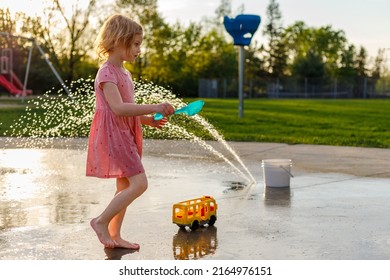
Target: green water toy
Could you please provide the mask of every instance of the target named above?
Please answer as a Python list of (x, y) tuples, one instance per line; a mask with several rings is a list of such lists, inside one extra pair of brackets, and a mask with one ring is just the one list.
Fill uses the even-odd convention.
[[(200, 112), (203, 107), (205, 102), (202, 100), (198, 100), (190, 103), (186, 106), (176, 110), (174, 113), (175, 114), (185, 114), (189, 116), (192, 116)], [(154, 120), (160, 120), (164, 117), (162, 114), (158, 113), (154, 115)]]

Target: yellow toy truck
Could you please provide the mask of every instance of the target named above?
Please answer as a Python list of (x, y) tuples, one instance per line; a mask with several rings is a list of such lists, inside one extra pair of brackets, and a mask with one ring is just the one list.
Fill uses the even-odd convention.
[(187, 225), (191, 230), (195, 230), (201, 226), (208, 224), (209, 226), (213, 226), (217, 219), (216, 209), (217, 211), (217, 205), (214, 198), (210, 196), (201, 196), (203, 197), (188, 200), (176, 203), (173, 206), (172, 219), (173, 223), (177, 224), (181, 228), (185, 228)]

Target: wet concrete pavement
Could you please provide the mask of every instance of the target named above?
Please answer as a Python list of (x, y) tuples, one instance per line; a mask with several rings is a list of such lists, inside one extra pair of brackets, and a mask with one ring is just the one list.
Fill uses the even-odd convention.
[[(122, 259), (285, 259), (320, 259), (390, 259), (390, 218), (390, 150), (383, 149), (233, 142), (229, 143), (238, 154), (258, 182), (250, 185), (246, 179), (239, 175), (224, 161), (190, 141), (146, 140), (144, 147), (144, 163), (149, 180), (149, 190), (129, 207), (123, 227), (123, 237), (141, 244), (141, 250), (136, 252), (125, 250), (104, 250), (89, 225), (89, 220), (103, 210), (112, 197), (115, 190), (113, 179), (101, 179), (84, 177), (86, 139), (75, 139), (66, 143), (67, 149), (59, 142), (49, 149), (16, 149), (11, 146), (0, 150), (0, 260), (41, 259), (77, 260)], [(182, 231), (172, 223), (171, 214), (173, 203), (204, 195), (212, 195), (218, 203), (218, 219), (214, 227), (205, 227), (193, 232)], [(263, 188), (261, 160), (270, 158), (288, 158), (293, 160), (290, 188)], [(232, 157), (216, 141), (213, 146), (233, 161)], [(4, 139), (0, 139), (0, 147), (4, 147)]]

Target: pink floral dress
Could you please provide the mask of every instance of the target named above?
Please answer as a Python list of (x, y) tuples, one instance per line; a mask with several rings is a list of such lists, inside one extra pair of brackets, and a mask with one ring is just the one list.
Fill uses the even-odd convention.
[(102, 83), (109, 82), (116, 84), (124, 103), (134, 103), (134, 85), (132, 81), (130, 73), (121, 69), (109, 62), (105, 62), (99, 70), (95, 79), (96, 108), (90, 131), (87, 154), (86, 175), (102, 178), (113, 178), (130, 177), (145, 172), (141, 161), (142, 151), (142, 128), (139, 116), (129, 117), (117, 116), (110, 108), (105, 98), (102, 88)]

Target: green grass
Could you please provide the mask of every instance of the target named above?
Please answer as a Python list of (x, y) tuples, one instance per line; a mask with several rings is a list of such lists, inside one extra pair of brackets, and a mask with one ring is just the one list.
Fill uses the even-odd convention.
[[(17, 98), (10, 97), (4, 96), (0, 92), (0, 136), (10, 136), (10, 127), (16, 123), (14, 122), (21, 117), (26, 114), (26, 107), (31, 97), (27, 98), (24, 100)], [(43, 110), (37, 110), (37, 113), (43, 114)]]
[[(0, 136), (4, 136), (4, 135), (14, 123), (14, 121), (20, 118), (24, 113), (25, 112), (25, 108), (4, 108), (0, 107)], [(9, 136), (8, 132), (5, 136)]]
[(238, 118), (238, 100), (206, 99), (202, 115), (218, 128), (227, 140), (238, 141), (275, 142), (294, 144), (316, 144), (350, 146), (373, 147), (390, 148), (390, 120), (389, 116), (390, 108), (390, 100), (338, 100), (263, 99), (244, 100), (244, 118)]
[[(205, 105), (201, 114), (225, 136), (226, 140), (239, 141), (272, 142), (295, 144), (313, 144), (370, 147), (390, 148), (390, 120), (389, 116), (390, 108), (390, 100), (348, 100), (330, 99), (324, 100), (312, 99), (308, 100), (292, 99), (252, 99), (244, 101), (244, 118), (238, 118), (238, 100), (232, 99), (205, 99)], [(25, 112), (25, 108), (6, 108), (0, 107), (0, 136), (3, 136), (15, 120), (19, 119)]]

